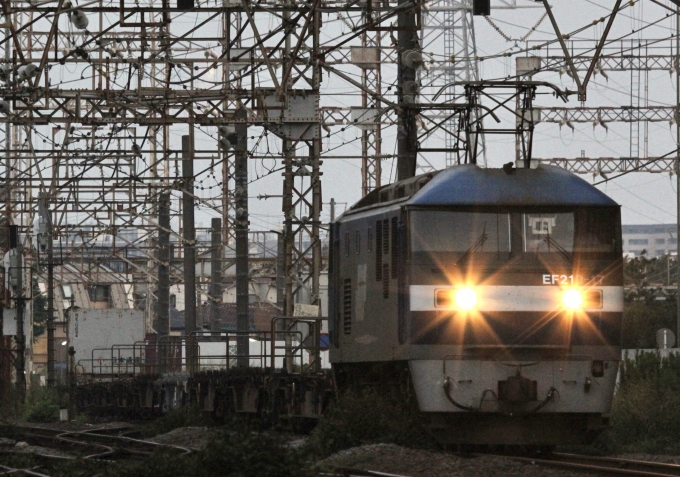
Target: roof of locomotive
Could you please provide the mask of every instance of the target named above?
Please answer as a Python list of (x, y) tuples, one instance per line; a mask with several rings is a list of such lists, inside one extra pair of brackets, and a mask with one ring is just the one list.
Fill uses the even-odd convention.
[(468, 164), (451, 167), (445, 170), (419, 176), (403, 181), (385, 186), (373, 191), (352, 207), (350, 211), (357, 211), (375, 204), (402, 199), (401, 205), (423, 207), (440, 206), (617, 206), (618, 204), (602, 192), (579, 177), (555, 166), (541, 165), (534, 169), (514, 169), (509, 173), (501, 168), (481, 168), (475, 165)]
[(561, 205), (584, 206), (617, 206), (616, 202), (602, 192), (579, 177), (558, 167), (541, 165), (535, 169), (513, 169), (511, 173), (507, 173), (502, 169), (480, 168), (475, 165), (461, 165), (444, 170), (413, 195), (408, 202), (409, 205), (424, 206), (456, 205), (461, 206), (491, 206), (496, 205), (519, 206), (554, 206)]

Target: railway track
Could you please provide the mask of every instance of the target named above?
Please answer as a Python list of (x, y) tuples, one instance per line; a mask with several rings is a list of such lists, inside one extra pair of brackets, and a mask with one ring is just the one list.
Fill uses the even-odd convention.
[(140, 439), (133, 438), (125, 434), (133, 432), (130, 427), (102, 428), (83, 431), (68, 431), (56, 430), (40, 427), (28, 427), (22, 426), (20, 436), (26, 442), (65, 452), (72, 457), (68, 457), (48, 454), (34, 453), (46, 458), (63, 459), (81, 458), (86, 459), (101, 459), (114, 460), (119, 458), (148, 457), (157, 449), (162, 448), (170, 449), (181, 454), (190, 454), (192, 450), (184, 447), (167, 444), (162, 444)]
[(407, 476), (401, 475), (376, 471), (356, 469), (354, 468), (338, 467), (334, 468), (332, 473), (323, 473), (319, 476), (328, 477), (409, 477)]
[(614, 476), (661, 477), (680, 476), (680, 465), (618, 458), (590, 456), (564, 453), (554, 453), (538, 458), (502, 455), (499, 456), (530, 464), (592, 473), (601, 475)]
[(0, 465), (0, 475), (7, 475), (11, 474), (13, 476), (47, 477), (51, 477), (50, 475), (38, 472), (32, 469), (22, 469), (16, 468)]

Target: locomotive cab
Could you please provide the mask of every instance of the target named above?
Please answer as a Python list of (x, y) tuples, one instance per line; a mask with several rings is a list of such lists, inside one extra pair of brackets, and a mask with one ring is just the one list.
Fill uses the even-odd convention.
[[(616, 203), (578, 177), (552, 166), (508, 171), (466, 165), (454, 167), (433, 176), (422, 176), (372, 192), (332, 226), (330, 321), (334, 346), (330, 355), (340, 386), (385, 383), (385, 376), (407, 380), (419, 406), (442, 441), (467, 444), (550, 445), (588, 441), (604, 428), (611, 404), (619, 362), (623, 293), (620, 210)], [(405, 389), (391, 382), (390, 389)]]

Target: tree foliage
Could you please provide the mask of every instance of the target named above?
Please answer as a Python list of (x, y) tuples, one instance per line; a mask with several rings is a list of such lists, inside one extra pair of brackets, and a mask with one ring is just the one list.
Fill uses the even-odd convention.
[(673, 285), (677, 283), (677, 257), (665, 256), (651, 258), (647, 256), (646, 250), (643, 250), (640, 256), (628, 260), (624, 267), (624, 284), (627, 289), (625, 297), (627, 301), (642, 301), (647, 302), (655, 300), (658, 293), (664, 285)]

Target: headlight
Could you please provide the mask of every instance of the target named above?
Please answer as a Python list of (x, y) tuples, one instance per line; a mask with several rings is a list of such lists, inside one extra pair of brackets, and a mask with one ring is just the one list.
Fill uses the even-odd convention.
[(601, 290), (593, 289), (580, 290), (576, 289), (569, 289), (562, 292), (562, 305), (566, 308), (571, 310), (586, 309), (597, 309), (602, 308), (603, 303), (602, 292)]
[(442, 290), (437, 290), (435, 303), (437, 308), (455, 309), (463, 311), (468, 311), (476, 307), (477, 301), (477, 295), (476, 291), (467, 287), (462, 288)]
[(477, 295), (475, 291), (469, 288), (462, 288), (455, 291), (454, 299), (456, 307), (461, 310), (469, 310), (473, 309), (476, 305), (477, 301)]
[(571, 289), (563, 292), (562, 297), (562, 304), (567, 308), (572, 310), (581, 309), (583, 302), (583, 298), (581, 292), (578, 290)]

